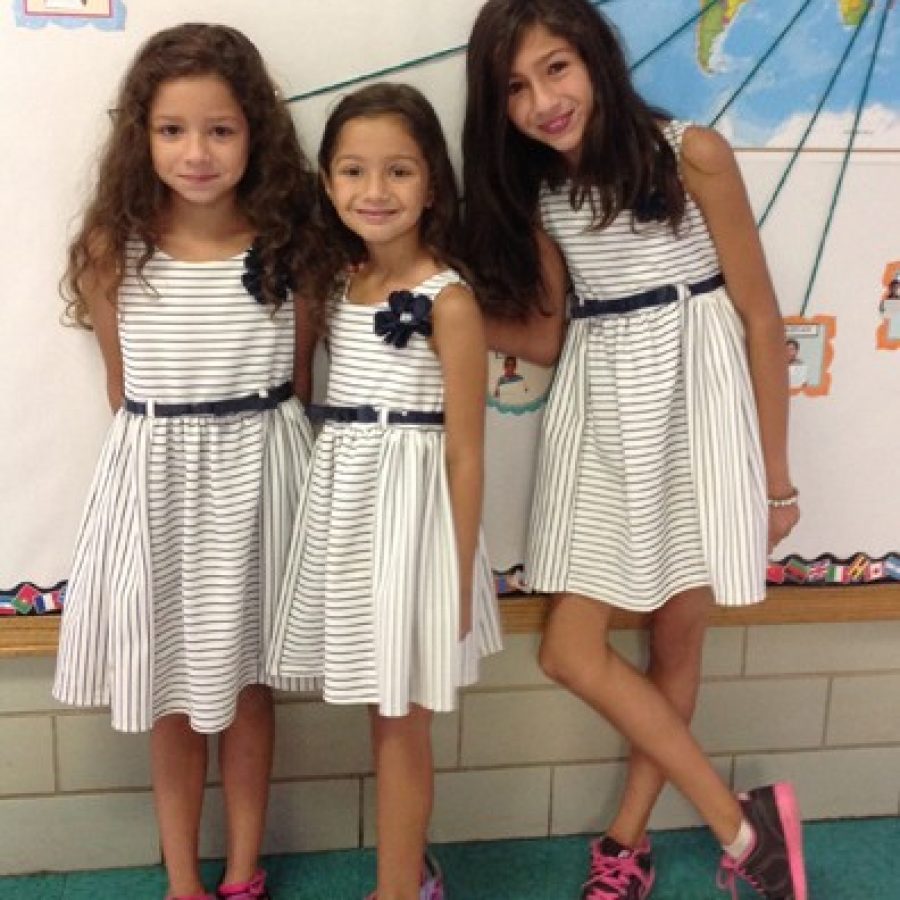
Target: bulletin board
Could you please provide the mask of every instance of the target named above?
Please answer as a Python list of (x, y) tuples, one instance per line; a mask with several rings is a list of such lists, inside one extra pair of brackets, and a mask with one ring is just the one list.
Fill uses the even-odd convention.
[[(716, 126), (736, 147), (786, 320), (786, 352), (791, 353), (791, 469), (801, 490), (803, 519), (769, 566), (770, 584), (813, 588), (825, 616), (891, 615), (897, 594), (871, 593), (900, 581), (900, 467), (896, 463), (900, 421), (900, 230), (894, 224), (900, 204), (900, 17), (889, 0), (609, 0), (599, 3), (621, 31), (642, 93), (677, 117)], [(74, 538), (97, 455), (109, 422), (100, 356), (92, 334), (63, 327), (57, 286), (69, 237), (88, 191), (118, 79), (141, 42), (156, 30), (187, 20), (215, 20), (239, 27), (257, 43), (288, 100), (309, 155), (313, 157), (324, 120), (341, 91), (375, 77), (409, 81), (427, 93), (439, 112), (457, 161), (464, 96), (463, 48), (480, 0), (377, 0), (273, 0), (261, 5), (232, 0), (109, 1), (106, 29), (83, 19), (80, 27), (68, 27), (66, 0), (18, 0), (0, 20), (0, 72), (7, 105), (16, 115), (2, 117), (4, 165), (0, 171), (0, 194), (4, 199), (0, 317), (2, 514), (0, 518), (0, 602), (8, 619), (32, 619), (62, 604)], [(518, 591), (540, 420), (553, 372), (493, 353), (489, 361), (486, 497), (484, 517), (493, 567), (501, 590)], [(40, 27), (22, 17), (40, 8), (47, 14)], [(528, 601), (510, 600), (533, 618), (540, 614)]]

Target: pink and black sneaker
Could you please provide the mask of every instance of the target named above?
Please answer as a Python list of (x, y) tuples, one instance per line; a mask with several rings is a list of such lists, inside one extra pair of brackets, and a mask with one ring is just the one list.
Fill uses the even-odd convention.
[(217, 900), (270, 900), (270, 896), (266, 889), (266, 872), (261, 869), (254, 874), (253, 878), (246, 882), (220, 885), (216, 894)]
[(741, 879), (755, 889), (757, 893), (768, 900), (808, 900), (802, 841), (802, 826), (793, 786), (782, 781), (771, 786), (754, 789), (738, 796), (744, 815), (754, 829), (754, 843), (741, 859), (735, 860), (725, 853), (720, 864), (718, 887), (731, 891), (732, 900), (737, 900), (737, 879)]
[(649, 896), (655, 879), (655, 869), (649, 839), (645, 836), (636, 848), (632, 849), (623, 846), (608, 835), (591, 844), (591, 858), (590, 875), (582, 890), (581, 900), (643, 900)]

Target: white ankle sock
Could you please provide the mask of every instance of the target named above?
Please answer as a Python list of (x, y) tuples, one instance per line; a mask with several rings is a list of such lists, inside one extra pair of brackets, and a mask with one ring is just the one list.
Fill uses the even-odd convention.
[(753, 845), (755, 837), (754, 829), (747, 819), (743, 818), (736, 836), (733, 842), (723, 846), (724, 852), (733, 859), (737, 860), (742, 858)]

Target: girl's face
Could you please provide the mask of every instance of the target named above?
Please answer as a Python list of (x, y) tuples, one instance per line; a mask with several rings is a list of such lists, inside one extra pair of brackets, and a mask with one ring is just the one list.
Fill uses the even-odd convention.
[(369, 246), (382, 245), (413, 236), (418, 239), (419, 222), (425, 209), (431, 205), (432, 200), (428, 165), (418, 145), (409, 132), (403, 119), (393, 114), (351, 119), (340, 130), (325, 182), (325, 188), (342, 222)]
[(249, 131), (246, 117), (228, 85), (215, 75), (171, 79), (160, 84), (151, 105), (149, 119), (151, 156), (157, 177), (173, 191), (173, 197), (187, 204), (212, 207), (233, 202), (236, 189), (246, 169), (249, 149)]
[(540, 23), (525, 32), (512, 62), (507, 93), (507, 113), (512, 124), (524, 135), (557, 151), (573, 166), (578, 162), (587, 125), (594, 107), (594, 91), (588, 70), (576, 48), (565, 39), (549, 31)]

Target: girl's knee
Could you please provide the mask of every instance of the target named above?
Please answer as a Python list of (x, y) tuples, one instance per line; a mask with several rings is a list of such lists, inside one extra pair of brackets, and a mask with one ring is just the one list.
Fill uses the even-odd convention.
[(541, 643), (538, 655), (538, 661), (539, 667), (545, 676), (551, 680), (558, 683), (561, 681), (563, 673), (562, 659), (548, 640), (544, 639)]
[[(575, 689), (581, 668), (571, 653), (567, 653), (567, 648), (557, 641), (550, 640), (545, 637), (540, 646), (538, 657), (538, 663), (542, 673), (557, 684), (570, 690)], [(602, 655), (602, 650), (598, 652)]]

